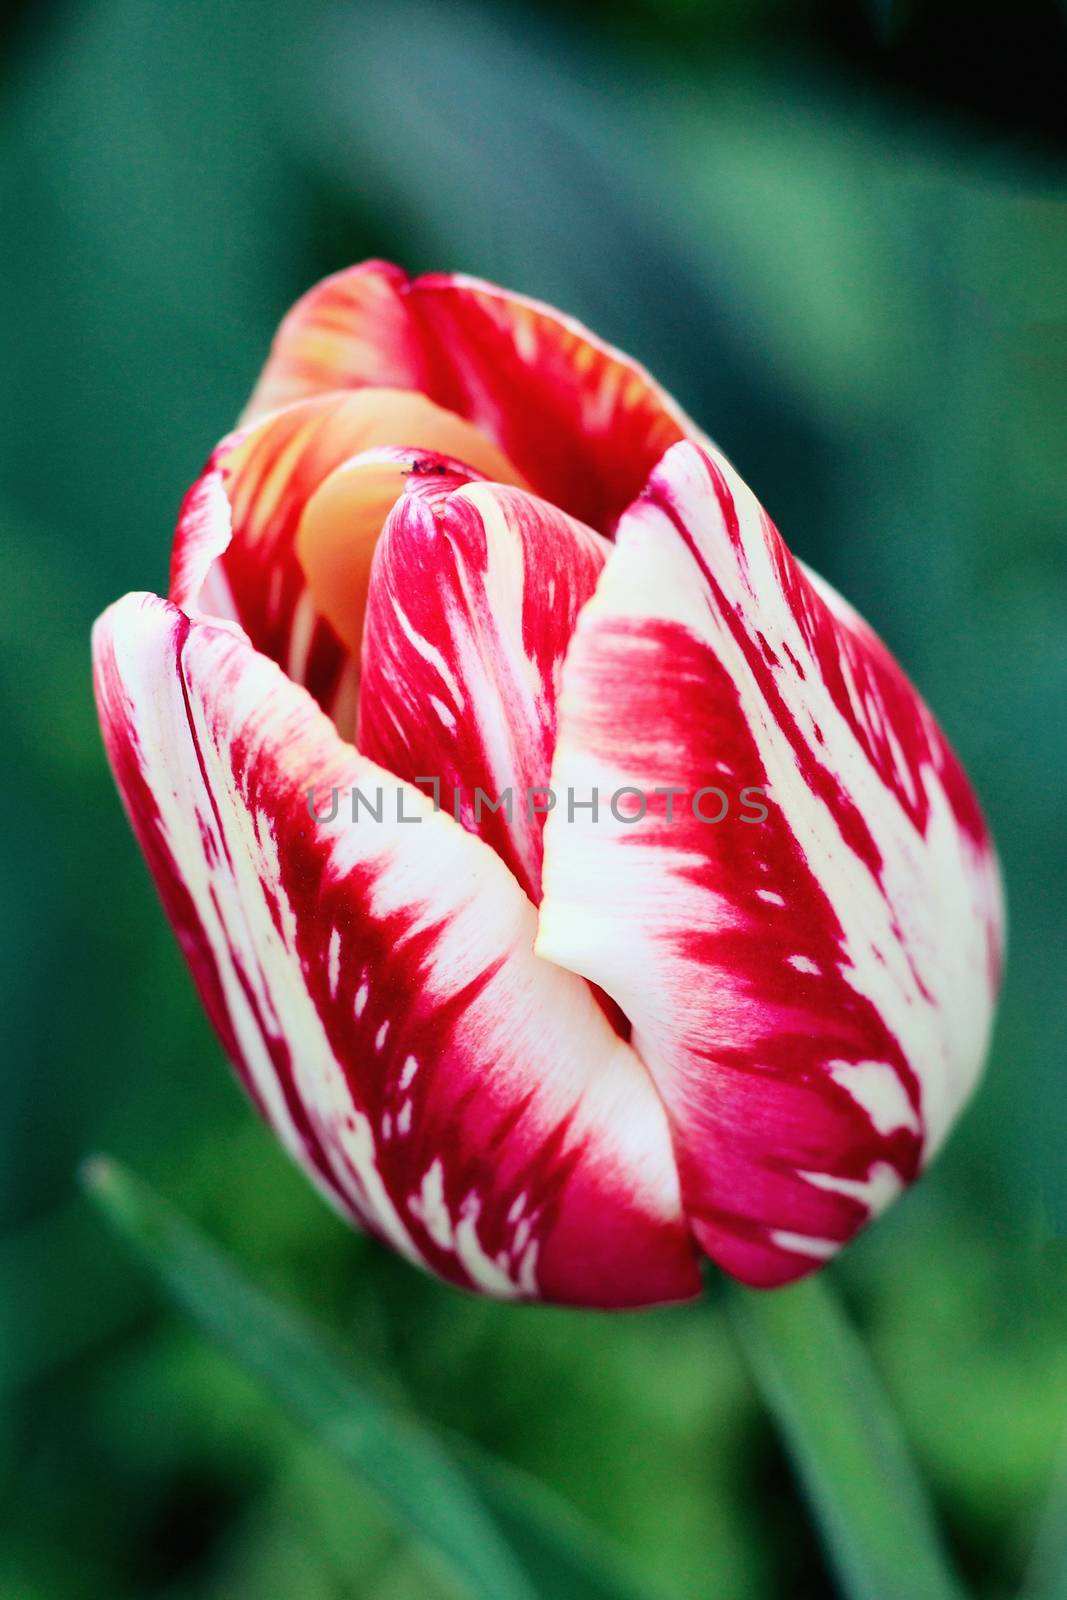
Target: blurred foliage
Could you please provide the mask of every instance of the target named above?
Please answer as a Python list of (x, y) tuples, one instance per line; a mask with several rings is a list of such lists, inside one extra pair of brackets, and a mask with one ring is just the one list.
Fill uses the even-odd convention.
[(344, 1229), (291, 1170), (230, 1083), (130, 838), (99, 750), (87, 681), (91, 618), (124, 589), (161, 587), (179, 495), (240, 407), (281, 310), (317, 275), (374, 252), (419, 268), (463, 268), (558, 302), (640, 357), (668, 382), (758, 488), (792, 544), (865, 610), (931, 699), (978, 783), (1003, 850), (1013, 921), (1008, 985), (990, 1076), (933, 1176), (851, 1251), (839, 1274), (933, 1488), (960, 1562), (982, 1596), (1001, 1596), (1017, 1581), (1067, 1418), (1067, 1016), (1063, 1001), (1067, 659), (1067, 184), (1062, 157), (1063, 13), (1050, 4), (962, 12), (917, 0), (800, 6), (637, 1), (609, 10), (377, 0), (357, 6), (254, 0), (72, 0), (22, 9), (8, 41), (0, 145), (3, 419), (0, 465), (0, 680), (10, 777), (2, 792), (6, 1081), (0, 1128), (0, 1594), (22, 1600), (421, 1599), (438, 1590), (372, 1502), (228, 1363), (157, 1304), (74, 1196), (72, 1172), (88, 1149), (112, 1148), (402, 1386), (421, 1415), (476, 1439), (554, 1486), (673, 1595), (734, 1600), (827, 1595), (830, 1585), (783, 1458), (744, 1378), (715, 1289), (704, 1307), (617, 1318), (495, 1306), (442, 1290)]

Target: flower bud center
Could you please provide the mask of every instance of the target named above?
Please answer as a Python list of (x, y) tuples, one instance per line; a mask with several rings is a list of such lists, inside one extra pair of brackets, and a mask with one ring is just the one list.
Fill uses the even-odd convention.
[[(384, 521), (405, 487), (408, 471), (401, 461), (354, 461), (332, 473), (306, 502), (297, 533), (296, 551), (315, 605), (357, 660), (360, 652), (372, 558)], [(457, 459), (492, 481), (526, 488), (525, 482), (497, 446), (474, 425), (416, 392), (370, 387), (349, 398), (348, 409), (356, 413), (352, 455), (386, 446), (432, 452)]]

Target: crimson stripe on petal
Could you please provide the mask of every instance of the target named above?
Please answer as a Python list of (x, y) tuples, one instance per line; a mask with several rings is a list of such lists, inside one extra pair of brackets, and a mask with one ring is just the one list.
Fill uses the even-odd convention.
[(545, 502), (518, 490), (490, 484), (471, 484), (443, 497), (410, 492), (394, 508), (375, 552), (367, 614), (359, 718), (359, 748), (410, 782), (429, 777), (439, 785), (440, 803), (468, 828), (492, 845), (536, 904), (540, 896), (543, 819), (556, 731), (556, 704), (563, 658), (579, 610), (592, 593), (610, 546), (602, 538)]
[(609, 533), (667, 447), (681, 438), (703, 437), (677, 404), (638, 363), (596, 337), (577, 321), (535, 300), (462, 275), (429, 275), (411, 280), (395, 267), (371, 261), (327, 279), (307, 293), (285, 317), (245, 416), (256, 417), (284, 402), (325, 389), (389, 385), (418, 389), (489, 433), (534, 490), (602, 533)]
[[(754, 1284), (784, 1283), (824, 1261), (911, 1180), (942, 1140), (977, 1078), (985, 1048), (999, 963), (1001, 911), (996, 860), (969, 787), (929, 712), (873, 633), (825, 585), (804, 575), (752, 495), (724, 460), (682, 443), (668, 453), (643, 497), (627, 514), (593, 600), (582, 613), (566, 663), (553, 782), (557, 792), (596, 786), (604, 797), (599, 820), (565, 821), (558, 806), (548, 821), (538, 952), (602, 984), (634, 1021), (634, 1039), (668, 1104), (691, 1224), (704, 1249), (727, 1270)], [(617, 820), (607, 798), (626, 785), (652, 797), (643, 820)]]
[[(108, 753), (129, 813), (206, 1004), (242, 1079), (284, 1144), (338, 1208), (415, 1261), (455, 1283), (491, 1294), (607, 1305), (638, 1304), (693, 1295), (699, 1284), (663, 1108), (637, 1056), (610, 1030), (583, 981), (538, 960), (531, 952), (537, 914), (493, 851), (342, 741), (310, 696), (232, 630), (191, 620), (163, 599), (135, 594), (105, 612), (93, 636), (97, 695)], [(382, 822), (351, 822), (347, 805), (354, 786), (367, 798), (383, 791)], [(321, 821), (311, 820), (305, 791), (313, 783)], [(339, 815), (328, 823), (331, 791), (338, 790)]]
[(237, 618), (255, 647), (278, 662), (293, 680), (306, 685), (344, 732), (354, 725), (358, 673), (349, 653), (315, 605), (296, 552), (296, 534), (307, 501), (337, 468), (363, 448), (366, 430), (364, 411), (344, 395), (321, 395), (287, 407), (227, 437), (216, 447), (203, 473), (187, 494), (179, 519), (172, 556), (170, 595), (177, 605), (203, 614)]

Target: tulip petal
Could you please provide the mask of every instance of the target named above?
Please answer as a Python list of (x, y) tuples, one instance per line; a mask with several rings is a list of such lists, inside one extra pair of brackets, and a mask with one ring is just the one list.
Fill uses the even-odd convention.
[(306, 501), (333, 471), (363, 446), (363, 411), (353, 417), (341, 396), (320, 396), (285, 409), (221, 440), (183, 501), (172, 552), (169, 596), (188, 614), (235, 619), (257, 649), (279, 663), (293, 681), (306, 685), (344, 732), (353, 727), (359, 671), (348, 650), (315, 605), (296, 551), (296, 537)]
[(278, 662), (293, 680), (307, 685), (344, 732), (352, 727), (362, 615), (348, 615), (347, 600), (364, 590), (374, 543), (381, 526), (363, 528), (351, 504), (329, 511), (330, 486), (351, 459), (392, 445), (439, 453), (443, 445), (459, 451), (472, 474), (521, 484), (505, 457), (473, 427), (418, 396), (382, 388), (373, 392), (324, 394), (296, 402), (222, 440), (182, 504), (172, 555), (169, 597), (183, 610), (239, 621), (256, 648)]
[(359, 748), (389, 770), (415, 783), (433, 779), (441, 805), (495, 848), (534, 903), (540, 900), (542, 832), (556, 731), (556, 704), (563, 659), (579, 610), (593, 592), (610, 545), (598, 535), (534, 495), (488, 483), (469, 484), (449, 494), (432, 498), (412, 479), (412, 491), (397, 503), (379, 542), (374, 561), (365, 632), (359, 718)]
[(538, 301), (463, 275), (429, 275), (413, 279), (387, 263), (369, 262), (327, 278), (297, 302), (282, 323), (245, 416), (254, 419), (281, 404), (324, 390), (384, 385), (417, 389), (489, 434), (536, 492), (602, 533), (609, 533), (667, 447), (681, 438), (703, 438), (685, 413), (640, 365), (601, 340), (575, 320)]
[(429, 392), (422, 380), (425, 365), (417, 327), (412, 322), (407, 303), (408, 273), (385, 261), (371, 260), (331, 275), (303, 295), (287, 313), (274, 338), (272, 350), (243, 417), (250, 421), (296, 400), (331, 390), (384, 386)]
[[(130, 816), (209, 1013), (249, 1092), (286, 1147), (338, 1208), (411, 1259), (455, 1283), (492, 1294), (617, 1306), (688, 1297), (700, 1286), (693, 1250), (681, 1213), (676, 1169), (662, 1105), (639, 1059), (610, 1029), (582, 980), (538, 960), (532, 952), (537, 913), (492, 850), (344, 742), (310, 696), (231, 629), (190, 619), (166, 600), (133, 594), (107, 611), (93, 634), (97, 696), (108, 754)], [(352, 822), (346, 807), (354, 786), (371, 802), (381, 789), (382, 821)], [(327, 822), (332, 790), (342, 805), (334, 824)], [(307, 788), (313, 785), (319, 821), (308, 811)]]
[[(538, 953), (601, 984), (631, 1016), (634, 1040), (668, 1104), (690, 1222), (701, 1245), (726, 1270), (755, 1285), (784, 1283), (818, 1266), (912, 1179), (941, 1142), (976, 1080), (985, 1048), (1000, 959), (1000, 882), (992, 847), (966, 780), (930, 713), (870, 629), (830, 589), (798, 567), (752, 494), (724, 460), (683, 442), (668, 453), (641, 500), (625, 516), (595, 596), (581, 615), (564, 669), (553, 787), (602, 793), (600, 819), (565, 819), (559, 802), (547, 822)], [(651, 798), (642, 820), (636, 796), (620, 799), (616, 818), (607, 798), (626, 785)]]

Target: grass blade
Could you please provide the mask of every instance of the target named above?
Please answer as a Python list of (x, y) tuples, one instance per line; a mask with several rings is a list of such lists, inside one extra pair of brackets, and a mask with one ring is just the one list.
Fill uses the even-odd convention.
[(86, 1187), (110, 1220), (137, 1248), (177, 1303), (332, 1450), (341, 1457), (403, 1527), (483, 1600), (533, 1600), (536, 1593), (480, 1503), (434, 1438), (400, 1408), (372, 1391), (303, 1319), (248, 1282), (196, 1229), (138, 1180), (110, 1161), (97, 1159), (86, 1170)]
[(175, 1302), (239, 1364), (261, 1380), (269, 1392), (345, 1462), (411, 1536), (447, 1564), (474, 1595), (490, 1600), (534, 1600), (539, 1594), (557, 1600), (662, 1600), (627, 1572), (621, 1558), (551, 1491), (462, 1438), (443, 1442), (387, 1391), (381, 1380), (299, 1314), (247, 1280), (241, 1269), (145, 1184), (108, 1159), (96, 1157), (84, 1169), (85, 1188), (123, 1238), (133, 1245)]

